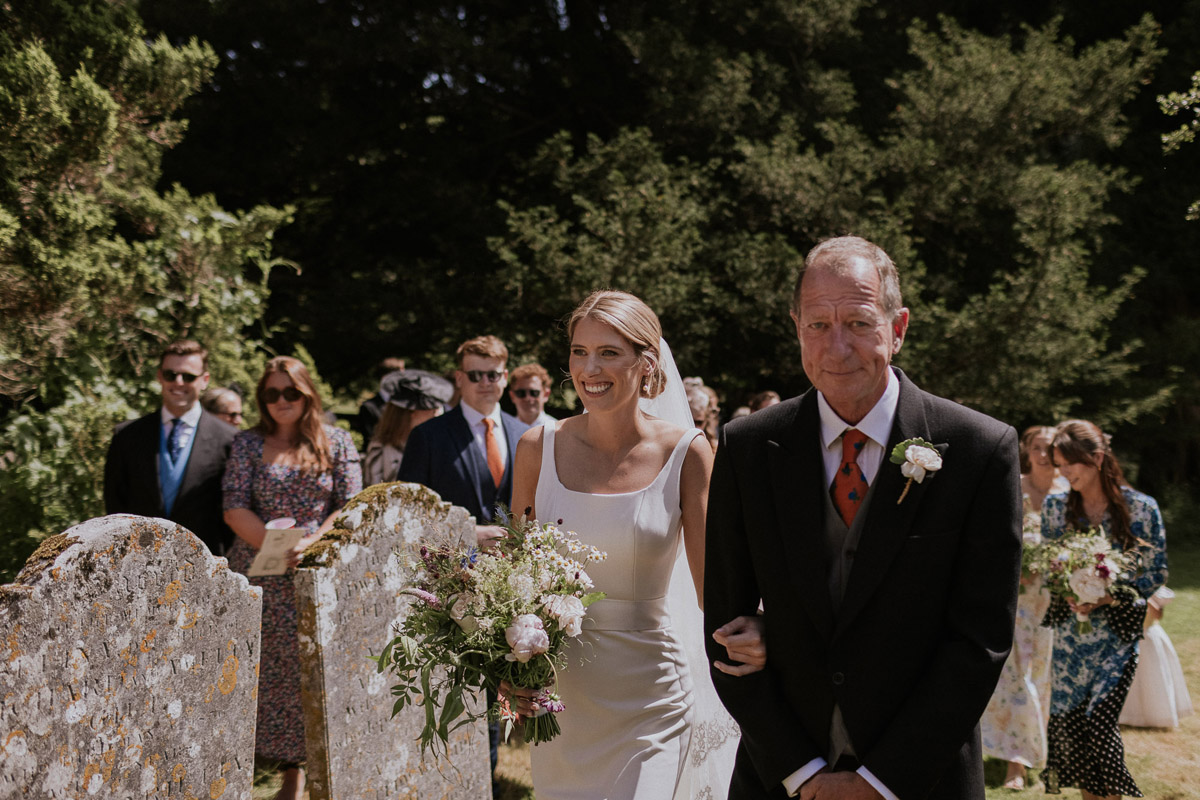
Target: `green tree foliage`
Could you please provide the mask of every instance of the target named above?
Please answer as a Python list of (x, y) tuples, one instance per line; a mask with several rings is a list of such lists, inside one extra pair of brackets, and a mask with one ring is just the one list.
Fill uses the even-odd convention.
[[(1183, 115), (1186, 121), (1177, 129), (1163, 135), (1164, 152), (1169, 153), (1183, 145), (1195, 141), (1196, 132), (1200, 129), (1200, 71), (1193, 75), (1190, 89), (1186, 92), (1173, 92), (1158, 97), (1159, 106), (1167, 116)], [(1196, 200), (1188, 209), (1187, 218), (1192, 221), (1200, 220), (1200, 200)], [(1187, 119), (1189, 113), (1191, 118)]]
[[(1127, 185), (1122, 172), (1086, 158), (1119, 145), (1126, 130), (1121, 111), (1160, 55), (1154, 46), (1154, 24), (1145, 19), (1119, 40), (1102, 42), (1080, 51), (1053, 25), (1022, 31), (1019, 38), (984, 36), (945, 18), (936, 34), (917, 22), (908, 33), (916, 66), (891, 79), (897, 106), (873, 134), (856, 123), (850, 88), (836, 73), (807, 81), (826, 90), (821, 118), (775, 104), (777, 125), (765, 138), (722, 137), (727, 122), (710, 131), (704, 166), (669, 158), (650, 130), (621, 131), (607, 144), (593, 135), (575, 156), (566, 133), (553, 138), (529, 164), (530, 181), (546, 177), (554, 203), (521, 207), (505, 202), (510, 235), (493, 240), (513, 304), (545, 315), (569, 308), (595, 286), (617, 286), (638, 292), (659, 310), (683, 363), (727, 388), (767, 378), (798, 389), (800, 376), (794, 347), (779, 330), (800, 253), (827, 235), (855, 231), (880, 243), (900, 261), (915, 322), (904, 361), (927, 387), (1000, 417), (1016, 421), (1058, 418), (1085, 407), (1102, 422), (1133, 417), (1162, 402), (1162, 396), (1127, 395), (1123, 387), (1134, 368), (1135, 342), (1108, 347), (1108, 330), (1139, 274), (1132, 271), (1113, 289), (1090, 284), (1088, 269), (1098, 232), (1113, 221), (1104, 206), (1109, 194)], [(715, 66), (709, 96), (691, 86), (690, 108), (747, 105), (727, 84), (729, 69)], [(671, 76), (690, 70), (664, 66), (670, 44), (659, 42), (655, 65)], [(714, 119), (715, 112), (686, 120), (693, 130)], [(745, 63), (769, 64), (766, 53), (750, 53)], [(716, 359), (710, 357), (715, 342), (733, 346)], [(1063, 311), (1066, 299), (1083, 301), (1075, 312)], [(738, 85), (761, 85), (752, 71)], [(1021, 333), (998, 340), (997, 331)]]
[(264, 312), (272, 236), (288, 214), (262, 205), (246, 212), (226, 213), (211, 196), (193, 196), (178, 185), (158, 191), (161, 152), (181, 140), (185, 124), (175, 116), (182, 102), (207, 80), (217, 60), (212, 49), (194, 40), (175, 48), (163, 37), (149, 41), (129, 3), (44, 1), (0, 5), (0, 204), (0, 460), (0, 511), (5, 535), (0, 538), (0, 579), (10, 577), (39, 539), (104, 511), (100, 499), (104, 455), (114, 424), (155, 406), (157, 356), (166, 342), (181, 337), (199, 338), (212, 350), (210, 369), (218, 382), (248, 382), (247, 364), (260, 344), (251, 334)]
[[(534, 353), (553, 369), (563, 364), (557, 320), (598, 281), (618, 281), (656, 301), (684, 365), (731, 395), (768, 387), (792, 394), (805, 388), (784, 307), (800, 254), (824, 236), (855, 231), (881, 242), (900, 262), (915, 321), (902, 363), (925, 385), (1023, 425), (1081, 413), (1117, 427), (1122, 456), (1136, 450), (1152, 482), (1200, 473), (1194, 393), (1183, 376), (1200, 374), (1190, 297), (1200, 288), (1186, 255), (1200, 245), (1171, 209), (1196, 196), (1196, 147), (1162, 158), (1164, 120), (1153, 98), (1185, 84), (1199, 61), (1200, 3), (1055, 0), (1041, 4), (947, 3), (895, 2), (765, 0), (760, 3), (435, 2), (227, 0), (142, 0), (142, 13), (180, 45), (197, 34), (224, 55), (213, 82), (190, 106), (194, 135), (168, 157), (167, 174), (239, 206), (296, 201), (300, 223), (282, 232), (278, 250), (302, 264), (303, 273), (276, 272), (270, 318), (281, 325), (280, 349), (302, 340), (337, 386), (347, 385), (385, 354), (430, 364), (468, 335), (490, 330), (508, 337), (518, 358)], [(1164, 445), (1179, 451), (1165, 468)]]

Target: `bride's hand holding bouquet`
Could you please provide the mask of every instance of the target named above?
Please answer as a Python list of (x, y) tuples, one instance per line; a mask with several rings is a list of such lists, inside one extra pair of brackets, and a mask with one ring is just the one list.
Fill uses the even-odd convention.
[[(606, 559), (606, 554), (578, 540), (576, 534), (522, 517), (505, 526), (507, 533), (489, 552), (448, 543), (425, 545), (409, 565), (415, 575), (412, 586), (403, 590), (418, 600), (376, 661), (379, 671), (391, 670), (396, 676), (394, 714), (410, 704), (425, 708), (425, 724), (420, 737), (423, 748), (445, 749), (452, 731), (484, 715), (469, 708), (464, 695), (482, 688), (521, 687), (537, 704), (525, 726), (525, 741), (539, 742), (553, 739), (560, 730), (554, 714), (564, 709), (553, 689), (567, 638), (580, 635), (587, 606), (604, 596), (593, 587), (585, 565)], [(503, 697), (486, 715), (504, 721), (506, 737), (520, 717)]]

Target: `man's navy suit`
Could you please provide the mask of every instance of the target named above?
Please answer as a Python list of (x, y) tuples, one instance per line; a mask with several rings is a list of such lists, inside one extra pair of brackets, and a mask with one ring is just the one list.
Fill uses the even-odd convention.
[(467, 509), (480, 525), (493, 522), (496, 504), (503, 503), (506, 507), (511, 503), (513, 463), (517, 443), (524, 428), (516, 418), (501, 411), (503, 436), (498, 438), (502, 446), (507, 447), (507, 461), (500, 485), (496, 486), (489, 470), (485, 456), (478, 446), (459, 405), (445, 414), (428, 421), (413, 429), (406, 444), (397, 480), (422, 484), (438, 493), (442, 500)]
[[(1021, 550), (1021, 507), (1016, 433), (1010, 426), (925, 392), (898, 371), (899, 398), (889, 442), (877, 475), (840, 608), (835, 611), (829, 590), (830, 547), (822, 534), (828, 485), (821, 449), (816, 390), (726, 425), (717, 451), (708, 506), (705, 588), (706, 637), (710, 660), (727, 657), (710, 636), (717, 626), (741, 614), (754, 614), (761, 598), (767, 634), (767, 666), (763, 672), (735, 678), (713, 670), (715, 688), (743, 730), (729, 798), (785, 798), (782, 780), (817, 757), (828, 758), (832, 712), (836, 703), (861, 764), (902, 800), (984, 800), (979, 719), (994, 689), (1012, 640)], [(933, 444), (943, 456), (942, 469), (905, 489), (906, 479), (887, 456), (900, 441), (919, 437)]]
[(125, 513), (170, 519), (195, 533), (214, 555), (224, 556), (233, 539), (233, 533), (224, 522), (221, 483), (231, 445), (237, 429), (206, 411), (201, 412), (193, 437), (193, 443), (181, 484), (170, 515), (165, 512), (158, 461), (162, 423), (161, 411), (157, 409), (150, 414), (117, 426), (106, 457), (104, 491), (105, 509), (108, 514)]

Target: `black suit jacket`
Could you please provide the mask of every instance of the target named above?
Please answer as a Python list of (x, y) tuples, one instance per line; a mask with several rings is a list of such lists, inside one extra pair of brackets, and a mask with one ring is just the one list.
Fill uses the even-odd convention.
[(495, 485), (484, 456), (477, 446), (460, 405), (447, 413), (426, 422), (413, 429), (406, 444), (397, 480), (422, 484), (436, 492), (443, 500), (466, 508), (480, 524), (492, 522), (496, 503), (511, 504), (513, 465), (517, 443), (524, 428), (516, 418), (502, 411), (503, 442), (508, 448), (505, 472), (499, 487)]
[(233, 541), (233, 533), (223, 521), (221, 481), (236, 429), (208, 412), (201, 412), (185, 472), (170, 517), (165, 514), (158, 464), (162, 414), (157, 409), (150, 414), (117, 426), (106, 458), (104, 492), (106, 514), (125, 513), (154, 517), (166, 517), (192, 531), (203, 541), (214, 555), (223, 556)]
[[(978, 721), (993, 691), (1012, 641), (1021, 552), (1021, 510), (1016, 432), (1008, 425), (922, 391), (897, 370), (900, 386), (897, 413), (838, 615), (833, 614), (826, 568), (830, 559), (822, 532), (827, 487), (820, 447), (816, 390), (726, 425), (717, 451), (708, 508), (705, 586), (706, 637), (710, 660), (728, 657), (710, 636), (714, 629), (737, 615), (754, 613), (761, 596), (767, 632), (768, 662), (765, 671), (737, 679), (713, 670), (715, 687), (743, 731), (730, 798), (785, 797), (781, 781), (814, 758), (827, 757), (832, 709), (837, 703), (861, 763), (902, 799), (983, 800), (984, 793)], [(935, 444), (943, 456), (943, 468), (912, 487), (898, 505), (906, 480), (886, 456), (897, 443), (916, 436)]]

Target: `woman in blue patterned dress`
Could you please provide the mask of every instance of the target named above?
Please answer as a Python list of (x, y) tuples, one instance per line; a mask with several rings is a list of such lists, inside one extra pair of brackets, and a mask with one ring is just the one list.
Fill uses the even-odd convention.
[[(1117, 581), (1103, 598), (1093, 604), (1075, 604), (1056, 599), (1046, 616), (1055, 629), (1047, 767), (1043, 777), (1049, 794), (1058, 792), (1060, 786), (1080, 787), (1084, 800), (1143, 796), (1125, 765), (1118, 719), (1136, 668), (1146, 601), (1166, 580), (1165, 533), (1156, 500), (1127, 486), (1107, 438), (1092, 422), (1072, 420), (1058, 425), (1052, 447), (1053, 461), (1070, 484), (1070, 492), (1048, 495), (1043, 508), (1043, 537), (1048, 540), (1062, 537), (1067, 531), (1102, 528), (1116, 548), (1136, 555), (1137, 569)], [(1074, 612), (1089, 614), (1093, 631), (1077, 633)]]
[[(225, 519), (238, 537), (227, 556), (231, 569), (245, 573), (264, 539), (267, 521), (288, 516), (307, 532), (292, 553), (290, 567), (296, 566), (303, 551), (331, 527), (338, 512), (363, 486), (358, 454), (347, 432), (322, 423), (321, 399), (303, 363), (288, 356), (270, 360), (257, 386), (256, 400), (261, 422), (234, 438), (223, 481)], [(278, 800), (299, 800), (304, 791), (305, 736), (300, 694), (299, 653), (292, 568), (285, 575), (250, 578), (251, 583), (263, 588), (262, 624), (255, 752), (259, 757), (279, 763), (284, 775)]]

